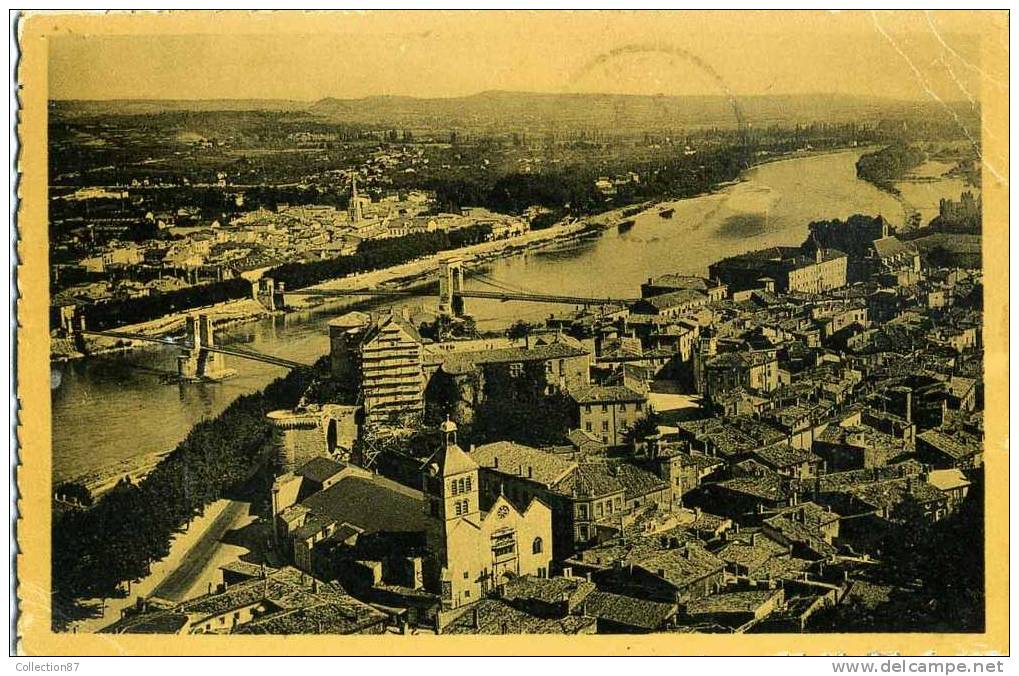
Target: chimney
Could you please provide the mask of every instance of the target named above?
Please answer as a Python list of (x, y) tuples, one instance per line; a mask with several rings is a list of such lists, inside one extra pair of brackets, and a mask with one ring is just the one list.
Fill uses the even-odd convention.
[(528, 466), (527, 470), (528, 478), (531, 479), (533, 478), (533, 468), (532, 466)]
[(476, 630), (480, 630), (480, 616), (479, 609), (476, 607), (472, 609), (471, 616), (472, 627)]
[(495, 469), (498, 469), (499, 465), (499, 460), (497, 456), (496, 455), (493, 459)]
[(750, 545), (752, 546), (756, 546), (757, 542), (757, 533), (752, 533), (750, 537)]

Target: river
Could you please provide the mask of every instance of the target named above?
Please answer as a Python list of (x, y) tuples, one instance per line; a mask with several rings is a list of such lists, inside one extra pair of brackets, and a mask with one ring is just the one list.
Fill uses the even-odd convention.
[[(557, 249), (516, 255), (490, 263), (481, 271), (501, 284), (537, 291), (584, 296), (635, 297), (646, 278), (668, 272), (704, 274), (709, 264), (722, 257), (774, 245), (797, 245), (803, 241), (810, 220), (848, 217), (854, 213), (881, 214), (896, 226), (904, 222), (903, 206), (894, 197), (855, 177), (855, 163), (862, 149), (792, 158), (761, 165), (745, 173), (743, 180), (711, 194), (673, 202), (673, 218), (660, 219), (657, 208), (636, 217), (634, 227), (623, 233), (611, 228), (599, 236)], [(254, 392), (285, 372), (277, 366), (225, 357), (239, 375), (215, 384), (166, 384), (164, 375), (175, 371), (177, 351), (158, 346), (134, 351), (53, 365), (53, 467), (55, 480), (77, 477), (91, 478), (124, 472), (141, 460), (175, 447), (198, 420), (214, 417), (239, 395)], [(326, 323), (334, 313), (319, 311), (279, 316), (226, 330), (217, 342), (244, 342), (255, 350), (309, 363), (328, 351)], [(565, 306), (469, 299), (467, 308), (482, 329), (498, 328), (520, 318), (536, 321)], [(429, 303), (429, 298), (401, 299), (396, 305)], [(468, 288), (490, 289), (479, 281), (468, 278)], [(944, 194), (958, 200), (954, 185)]]

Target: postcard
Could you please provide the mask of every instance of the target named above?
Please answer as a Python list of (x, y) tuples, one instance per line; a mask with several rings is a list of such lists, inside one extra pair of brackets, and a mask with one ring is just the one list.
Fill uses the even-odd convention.
[(1008, 327), (1008, 14), (1004, 11), (370, 11), (24, 13), (19, 20), (18, 353), (18, 649), (23, 655), (402, 654), (990, 655), (1008, 652)]

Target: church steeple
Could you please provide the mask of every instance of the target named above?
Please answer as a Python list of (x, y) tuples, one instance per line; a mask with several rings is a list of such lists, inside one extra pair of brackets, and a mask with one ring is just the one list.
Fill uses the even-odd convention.
[(457, 425), (448, 419), (439, 426), (444, 437), (443, 447), (434, 457), (430, 467), (435, 477), (432, 483), (434, 489), (429, 497), (433, 504), (432, 513), (447, 522), (459, 518), (477, 514), (479, 510), (478, 464), (456, 443)]
[(356, 173), (351, 173), (351, 194), (348, 205), (348, 213), (350, 221), (356, 223), (361, 221), (364, 215), (363, 206), (363, 199), (359, 195), (357, 185), (357, 177)]
[(445, 447), (446, 446), (456, 445), (456, 439), (457, 427), (455, 423), (450, 420), (449, 416), (447, 416), (445, 421), (440, 426), (440, 430), (444, 436)]

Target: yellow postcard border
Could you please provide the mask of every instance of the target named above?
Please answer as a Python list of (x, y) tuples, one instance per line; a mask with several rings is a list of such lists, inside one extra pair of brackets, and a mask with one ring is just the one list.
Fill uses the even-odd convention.
[[(213, 22), (206, 11), (177, 12), (32, 14), (19, 22), (20, 49), (19, 198), (17, 379), (20, 416), (18, 429), (20, 465), (17, 474), (19, 520), (17, 524), (18, 650), (23, 655), (598, 655), (862, 655), (866, 654), (943, 655), (1008, 654), (1008, 504), (1008, 93), (1007, 84), (982, 82), (983, 153), (1003, 181), (983, 171), (985, 296), (986, 482), (986, 632), (982, 634), (879, 634), (575, 636), (410, 636), (361, 637), (155, 636), (55, 634), (50, 631), (50, 492), (51, 483), (46, 181), (47, 39), (60, 34), (102, 34), (312, 32), (325, 31), (322, 15), (303, 12), (217, 12)], [(994, 72), (1007, 72), (1008, 11), (970, 12), (973, 30), (983, 35), (983, 64), (995, 63)], [(495, 17), (477, 11), (471, 20), (488, 21)], [(412, 13), (400, 12), (391, 17), (413, 22)], [(329, 18), (340, 23), (346, 14), (333, 12)]]

